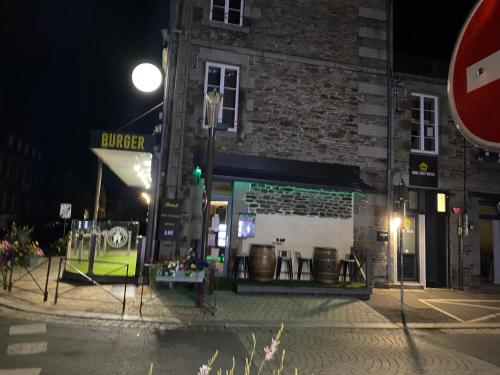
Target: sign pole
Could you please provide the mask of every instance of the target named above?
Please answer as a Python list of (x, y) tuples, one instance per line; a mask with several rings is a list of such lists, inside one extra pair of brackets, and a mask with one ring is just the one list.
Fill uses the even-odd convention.
[(399, 245), (400, 259), (400, 307), (403, 324), (406, 324), (404, 309), (404, 279), (403, 256), (403, 236), (405, 232), (406, 218), (406, 198), (403, 201), (403, 213), (402, 224), (400, 227)]

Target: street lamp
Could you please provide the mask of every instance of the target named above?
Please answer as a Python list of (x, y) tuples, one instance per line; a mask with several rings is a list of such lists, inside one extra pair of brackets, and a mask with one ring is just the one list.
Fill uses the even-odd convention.
[(149, 93), (154, 91), (158, 89), (162, 82), (162, 76), (161, 72), (155, 65), (148, 63), (142, 63), (135, 67), (132, 73), (132, 81), (135, 87), (139, 90), (143, 92)]
[(396, 191), (397, 193), (397, 199), (398, 205), (402, 213), (402, 217), (395, 217), (391, 222), (391, 228), (394, 226), (397, 230), (398, 236), (397, 247), (399, 255), (400, 265), (400, 307), (402, 320), (404, 325), (406, 325), (406, 320), (404, 312), (404, 280), (403, 257), (403, 234), (406, 228), (406, 204), (409, 199), (408, 190), (402, 178)]
[(208, 130), (207, 166), (205, 181), (205, 187), (207, 199), (206, 209), (203, 218), (203, 235), (201, 251), (201, 259), (205, 259), (208, 247), (208, 235), (209, 229), (210, 209), (213, 173), (213, 158), (215, 139), (215, 133), (218, 122), (223, 97), (222, 93), (215, 91), (205, 93), (205, 101), (207, 110)]
[(132, 81), (135, 87), (139, 90), (147, 93), (152, 92), (159, 88), (163, 81), (163, 93), (162, 110), (163, 112), (161, 130), (161, 140), (159, 152), (153, 160), (155, 163), (151, 170), (152, 178), (152, 199), (150, 198), (152, 205), (152, 218), (149, 217), (150, 208), (148, 203), (148, 221), (146, 237), (146, 251), (149, 252), (149, 257), (154, 257), (154, 249), (160, 197), (160, 192), (161, 172), (163, 169), (163, 161), (166, 150), (165, 146), (168, 142), (167, 115), (168, 79), (168, 71), (169, 67), (168, 60), (168, 52), (167, 41), (164, 40), (162, 67), (164, 71), (163, 78), (160, 69), (152, 64), (148, 63), (139, 64), (134, 70), (132, 74)]

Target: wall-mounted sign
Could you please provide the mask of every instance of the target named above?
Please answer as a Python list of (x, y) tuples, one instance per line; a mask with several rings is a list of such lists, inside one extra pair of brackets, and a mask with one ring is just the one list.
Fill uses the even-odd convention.
[(90, 148), (98, 148), (142, 152), (152, 152), (153, 148), (153, 137), (150, 135), (126, 133), (102, 130), (93, 130), (91, 133)]
[(388, 232), (386, 231), (377, 231), (377, 241), (380, 242), (388, 241)]
[(414, 186), (431, 187), (438, 188), (438, 166), (437, 157), (433, 156), (414, 154), (410, 154), (409, 163), (409, 185)]
[(159, 232), (160, 234), (160, 239), (166, 241), (176, 241), (178, 237), (179, 224), (181, 212), (180, 207), (181, 202), (177, 199), (164, 199), (161, 203)]
[(69, 203), (61, 203), (60, 208), (60, 218), (65, 219), (71, 219), (71, 213), (72, 205)]
[(124, 246), (128, 242), (129, 236), (127, 229), (123, 227), (119, 226), (116, 226), (112, 228), (107, 232), (107, 241), (110, 246), (114, 248), (120, 248)]

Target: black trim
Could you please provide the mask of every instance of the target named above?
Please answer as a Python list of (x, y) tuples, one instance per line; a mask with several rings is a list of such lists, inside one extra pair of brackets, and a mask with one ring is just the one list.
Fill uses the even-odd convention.
[[(360, 177), (360, 168), (356, 166), (313, 162), (307, 162), (295, 160), (272, 158), (260, 156), (222, 153), (215, 153), (213, 169), (214, 176), (231, 180), (238, 180), (279, 184), (290, 184), (307, 187), (322, 188), (362, 192), (377, 192), (375, 188), (364, 183)], [(206, 162), (206, 152), (196, 152), (194, 156), (194, 164), (204, 169)]]

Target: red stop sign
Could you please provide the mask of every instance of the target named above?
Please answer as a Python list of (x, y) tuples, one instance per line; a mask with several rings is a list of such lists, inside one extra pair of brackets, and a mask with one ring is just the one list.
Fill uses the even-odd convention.
[(479, 0), (463, 27), (453, 52), (448, 79), (448, 93), (452, 114), (458, 128), (467, 140), (479, 147), (493, 151), (500, 151), (500, 0)]

